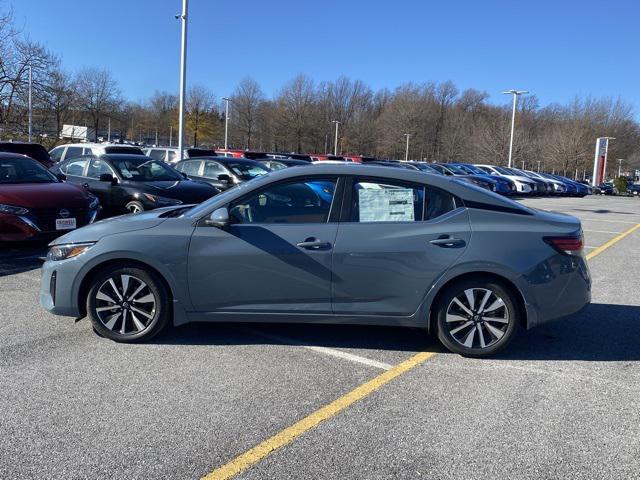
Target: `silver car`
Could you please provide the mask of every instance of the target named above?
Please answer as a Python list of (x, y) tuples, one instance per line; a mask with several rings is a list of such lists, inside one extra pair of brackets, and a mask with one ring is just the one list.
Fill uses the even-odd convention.
[(239, 185), (195, 207), (171, 207), (104, 220), (60, 237), (52, 244), (43, 268), (40, 303), (53, 314), (75, 317), (89, 316), (96, 330), (105, 337), (125, 343), (150, 339), (170, 323), (178, 325), (194, 321), (221, 322), (312, 322), (419, 327), (435, 334), (449, 350), (468, 356), (487, 357), (507, 345), (519, 331), (581, 310), (590, 300), (590, 274), (584, 257), (580, 221), (572, 216), (535, 210), (462, 181), (416, 171), (372, 166), (330, 164), (284, 169)]

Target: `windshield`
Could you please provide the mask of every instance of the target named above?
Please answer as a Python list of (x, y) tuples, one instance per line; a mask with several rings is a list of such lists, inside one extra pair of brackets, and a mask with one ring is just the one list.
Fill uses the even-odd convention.
[(136, 181), (175, 181), (184, 180), (183, 176), (166, 164), (145, 156), (138, 157), (115, 158), (115, 156), (110, 158), (111, 162), (120, 174), (125, 180)]
[(495, 170), (504, 175), (514, 175), (514, 173), (509, 171), (507, 168), (503, 167), (495, 166), (497, 167), (493, 167)]
[(225, 164), (232, 172), (243, 180), (250, 180), (266, 174), (271, 171), (257, 163), (249, 162), (229, 162)]
[(457, 165), (447, 164), (446, 167), (447, 168), (452, 171), (457, 175), (466, 175), (468, 174), (465, 170), (458, 166)]
[(34, 160), (26, 158), (11, 158), (9, 159), (0, 159), (0, 184), (40, 183), (55, 183), (59, 181), (56, 177)]
[(465, 164), (463, 165), (459, 165), (460, 168), (471, 174), (478, 175), (487, 175), (487, 173), (481, 169), (472, 165), (469, 165)]
[(440, 172), (434, 168), (433, 168), (429, 165), (421, 164), (416, 162), (415, 167), (416, 167), (420, 170), (429, 173), (436, 174), (440, 175)]

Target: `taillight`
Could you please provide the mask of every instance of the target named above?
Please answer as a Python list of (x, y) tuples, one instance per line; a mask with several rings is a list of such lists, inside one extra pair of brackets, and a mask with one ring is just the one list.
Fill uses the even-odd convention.
[(584, 246), (583, 235), (573, 235), (571, 236), (544, 237), (543, 240), (558, 251), (565, 254), (570, 255), (579, 254), (583, 249)]

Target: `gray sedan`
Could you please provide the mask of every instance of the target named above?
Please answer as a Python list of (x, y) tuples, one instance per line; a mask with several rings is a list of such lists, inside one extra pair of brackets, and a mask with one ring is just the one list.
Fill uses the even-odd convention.
[(419, 327), (434, 333), (449, 350), (468, 356), (489, 356), (507, 345), (519, 331), (581, 310), (590, 300), (590, 274), (583, 254), (581, 224), (575, 217), (532, 209), (462, 181), (415, 171), (371, 166), (331, 164), (284, 169), (241, 184), (195, 207), (172, 207), (105, 220), (67, 234), (53, 242), (43, 269), (40, 303), (53, 314), (77, 317), (89, 316), (98, 333), (115, 341), (130, 342), (150, 339), (170, 323), (178, 325), (193, 321), (228, 322), (244, 321), (338, 323)]

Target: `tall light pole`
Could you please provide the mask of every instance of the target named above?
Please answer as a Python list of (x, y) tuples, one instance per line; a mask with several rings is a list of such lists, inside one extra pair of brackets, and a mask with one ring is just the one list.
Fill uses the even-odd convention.
[(225, 151), (228, 147), (228, 132), (229, 112), (229, 102), (231, 101), (229, 98), (223, 97), (223, 99), (226, 103), (225, 114), (225, 140), (224, 145)]
[(170, 125), (170, 128), (169, 143), (170, 148), (172, 145), (173, 129), (172, 125)]
[(339, 121), (335, 120), (333, 120), (332, 123), (335, 123), (335, 136), (334, 151), (334, 155), (338, 156), (338, 127), (340, 123)]
[(617, 159), (619, 163), (618, 174), (618, 178), (622, 177), (621, 176), (621, 165), (624, 159)]
[(181, 48), (180, 71), (179, 111), (178, 144), (179, 153), (178, 157), (179, 161), (183, 159), (184, 137), (184, 111), (185, 97), (186, 75), (187, 47), (187, 22), (188, 0), (182, 0), (182, 13), (176, 16), (176, 18), (181, 20)]
[(405, 133), (404, 135), (406, 138), (406, 144), (405, 157), (405, 161), (408, 161), (409, 151), (409, 141), (411, 134)]
[(28, 67), (28, 141), (31, 142), (32, 140), (32, 68), (30, 64)]
[(111, 140), (111, 119), (112, 118), (108, 117), (108, 135), (107, 142), (110, 142)]
[(517, 96), (529, 93), (529, 91), (512, 89), (512, 90), (501, 92), (504, 94), (508, 94), (513, 95), (512, 117), (510, 142), (508, 163), (508, 167), (512, 167), (512, 156), (514, 136), (515, 116), (516, 112)]

